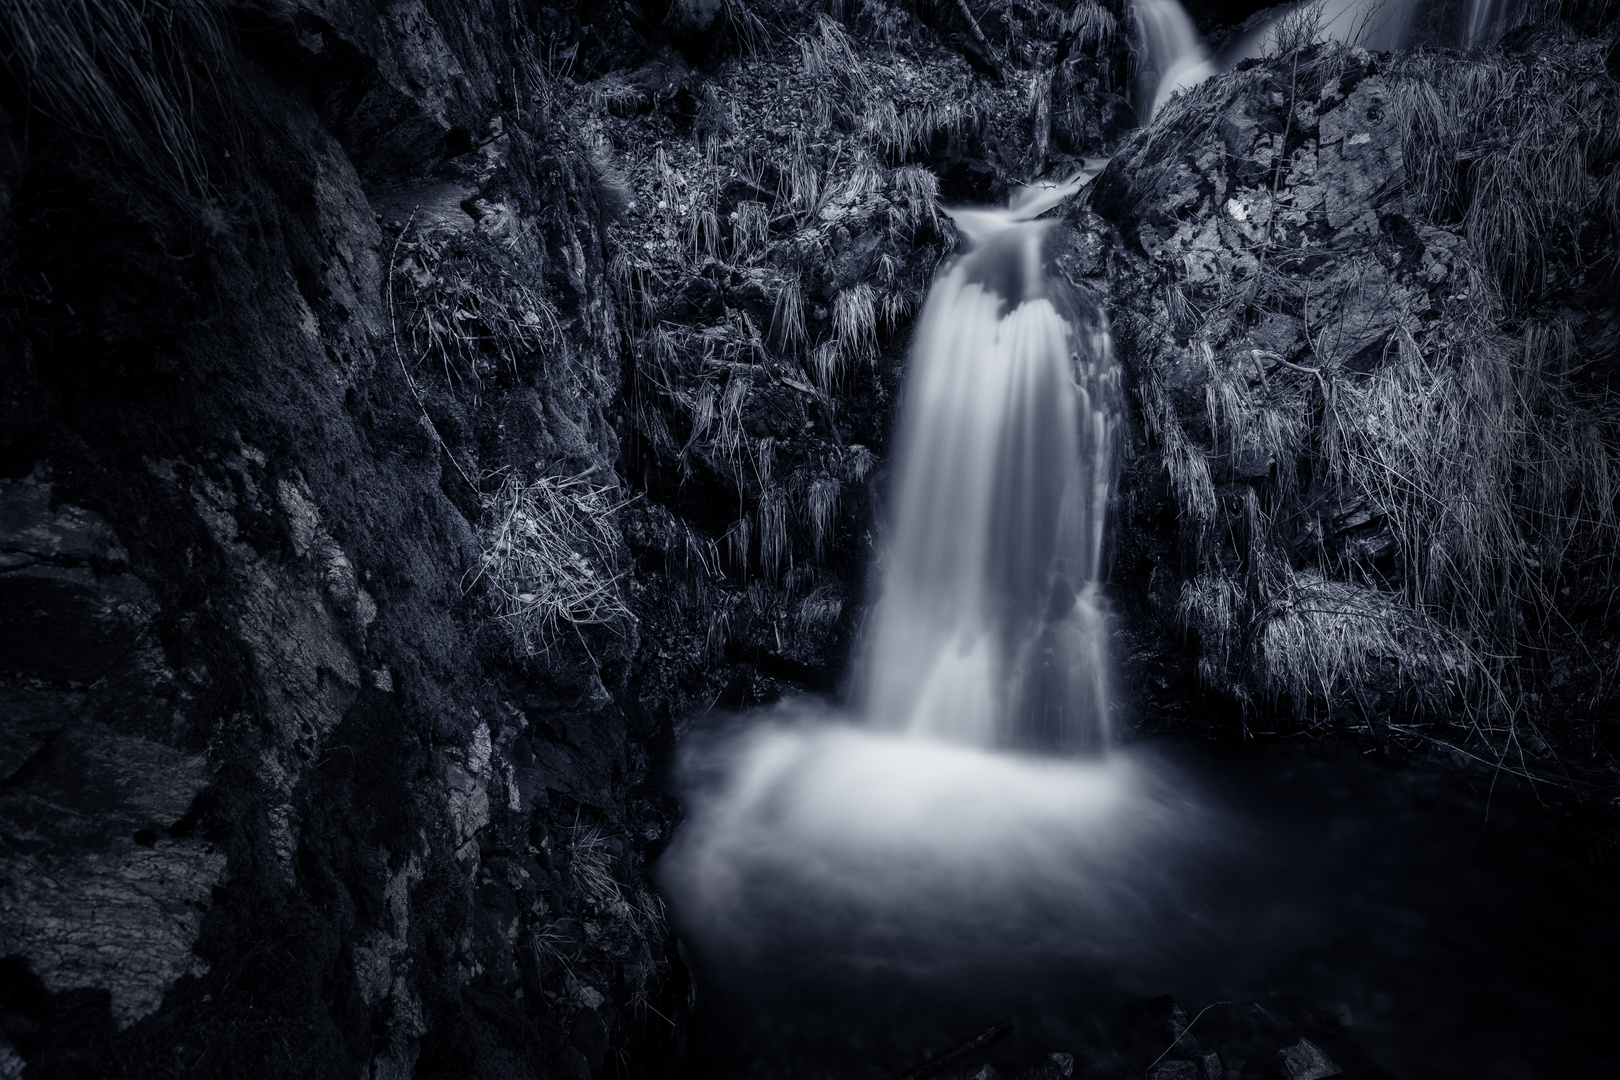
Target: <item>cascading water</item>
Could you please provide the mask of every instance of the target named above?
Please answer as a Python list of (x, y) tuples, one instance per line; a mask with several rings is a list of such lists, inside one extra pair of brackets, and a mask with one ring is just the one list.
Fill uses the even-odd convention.
[[(1109, 486), (1117, 378), (1102, 310), (1048, 270), (1044, 248), (1051, 224), (1034, 219), (1081, 187), (1029, 189), (1007, 209), (952, 211), (969, 249), (939, 275), (919, 320), (900, 426), (893, 487), (894, 524), (865, 658), (862, 697), (853, 710), (793, 702), (687, 738), (679, 775), (687, 817), (658, 874), (683, 938), (695, 951), (709, 985), (738, 994), (738, 1023), (771, 1025), (798, 1005), (761, 1005), (761, 993), (781, 991), (784, 964), (797, 988), (884, 972), (907, 982), (920, 970), (973, 970), (989, 961), (1003, 971), (1064, 956), (1113, 967), (1160, 944), (1148, 928), (1195, 906), (1165, 871), (1221, 847), (1188, 792), (1130, 751), (1107, 751), (1108, 679), (1098, 572)], [(813, 1042), (819, 1037), (800, 1017), (792, 1033)], [(902, 1029), (884, 1024), (883, 1037), (906, 1041)]]
[(1098, 751), (1106, 738), (1107, 706), (1103, 619), (1098, 605), (1097, 577), (1110, 473), (1110, 406), (1116, 381), (1106, 332), (1081, 338), (1071, 321), (1079, 303), (1068, 287), (1046, 274), (1042, 247), (1048, 223), (1029, 220), (1072, 188), (1035, 191), (1006, 211), (958, 211), (955, 216), (972, 249), (937, 281), (920, 318), (902, 423), (896, 482), (896, 523), (872, 641), (867, 712), (879, 727), (980, 745), (1009, 744)]
[(1399, 50), (1405, 44), (1419, 0), (1306, 0), (1287, 8), (1245, 36), (1224, 57), (1230, 65), (1244, 58), (1272, 55), (1313, 40), (1333, 41), (1377, 51)]
[(1216, 68), (1184, 7), (1176, 0), (1136, 0), (1135, 11), (1141, 35), (1141, 60), (1142, 78), (1139, 100), (1149, 103), (1144, 119), (1149, 119), (1174, 92), (1196, 85), (1216, 74)]
[[(1185, 8), (1176, 0), (1135, 0), (1133, 7), (1139, 35), (1137, 100), (1143, 121), (1150, 121), (1167, 99), (1178, 90), (1190, 88), (1245, 59), (1273, 55), (1312, 41), (1334, 41), (1375, 51), (1399, 50), (1408, 44), (1415, 19), (1428, 0), (1306, 0), (1280, 9), (1225, 50), (1218, 62), (1211, 57)], [(1490, 46), (1525, 19), (1530, 7), (1522, 0), (1467, 0), (1466, 5), (1453, 9), (1440, 21), (1439, 44), (1476, 48)]]
[[(1379, 883), (1395, 848), (1388, 837), (1416, 833), (1432, 812), (1365, 822), (1335, 768), (1289, 780), (1305, 791), (1275, 802), (1269, 794), (1297, 765), (1252, 767), (1240, 777), (1203, 782), (1172, 753), (1132, 745), (1107, 752), (1108, 686), (1098, 575), (1117, 378), (1101, 316), (1046, 270), (1043, 212), (1075, 187), (1031, 191), (1006, 210), (953, 212), (969, 250), (941, 273), (920, 318), (895, 458), (893, 526), (856, 709), (793, 702), (687, 736), (677, 776), (686, 817), (656, 871), (703, 994), (689, 1076), (888, 1077), (1008, 1013), (1017, 1017), (1021, 1060), (1082, 1043), (1120, 1002), (1173, 990), (1201, 1001), (1256, 1003), (1227, 1029), (1271, 1024), (1249, 1042), (1275, 1054), (1282, 1028), (1269, 1008), (1290, 962), (1303, 1015), (1349, 1017), (1353, 992), (1382, 1018), (1388, 979), (1423, 961), (1442, 991), (1420, 1001), (1472, 1005), (1503, 953), (1436, 948), (1426, 913)], [(1139, 0), (1154, 106), (1214, 70), (1176, 0)], [(1445, 847), (1414, 849), (1401, 871), (1454, 890)], [(1347, 0), (1330, 26), (1350, 26), (1361, 0)], [(1116, 1048), (1100, 1055), (1113, 1076), (1124, 1059)], [(1205, 1075), (1209, 1059), (1167, 1063)], [(1256, 1075), (1239, 1057), (1224, 1074)], [(1349, 817), (1312, 799), (1355, 807)]]
[(1508, 30), (1519, 24), (1525, 18), (1527, 5), (1520, 0), (1469, 0), (1465, 24), (1462, 29), (1460, 44), (1466, 48), (1484, 47), (1495, 43)]
[[(1375, 51), (1391, 51), (1407, 47), (1413, 36), (1413, 25), (1431, 0), (1306, 0), (1284, 9), (1245, 36), (1223, 56), (1223, 66), (1229, 66), (1245, 58), (1272, 55), (1308, 40), (1334, 41)], [(1491, 46), (1526, 17), (1529, 7), (1521, 0), (1467, 0), (1466, 5), (1443, 5), (1436, 20), (1431, 12), (1428, 44), (1473, 48)]]

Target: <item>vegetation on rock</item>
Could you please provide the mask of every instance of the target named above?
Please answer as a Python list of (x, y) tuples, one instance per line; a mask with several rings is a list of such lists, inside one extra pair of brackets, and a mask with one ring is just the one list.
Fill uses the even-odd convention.
[(1096, 185), (1090, 205), (1122, 234), (1110, 273), (1146, 435), (1169, 486), (1156, 495), (1155, 465), (1139, 465), (1123, 498), (1122, 535), (1145, 528), (1160, 504), (1177, 514), (1175, 549), (1152, 554), (1124, 539), (1147, 602), (1196, 638), (1200, 681), (1235, 698), (1252, 718), (1280, 710), (1320, 724), (1339, 717), (1386, 730), (1440, 730), (1461, 719), (1501, 753), (1523, 753), (1517, 733), (1549, 721), (1577, 724), (1585, 741), (1615, 694), (1616, 488), (1613, 297), (1617, 276), (1617, 87), (1600, 46), (1552, 28), (1486, 56), (1380, 56), (1313, 44), (1186, 92), (1123, 148)]

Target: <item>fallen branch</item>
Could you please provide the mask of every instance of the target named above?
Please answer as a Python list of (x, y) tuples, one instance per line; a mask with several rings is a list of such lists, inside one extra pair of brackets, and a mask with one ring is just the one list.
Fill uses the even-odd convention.
[(937, 1075), (968, 1056), (998, 1041), (1012, 1032), (1014, 1025), (1011, 1017), (1001, 1019), (974, 1039), (956, 1046), (908, 1070), (899, 1076), (896, 1080), (924, 1080)]
[(1005, 83), (1007, 75), (1005, 67), (968, 6), (966, 0), (955, 0), (955, 6), (965, 21), (972, 39), (986, 62), (1000, 79)]

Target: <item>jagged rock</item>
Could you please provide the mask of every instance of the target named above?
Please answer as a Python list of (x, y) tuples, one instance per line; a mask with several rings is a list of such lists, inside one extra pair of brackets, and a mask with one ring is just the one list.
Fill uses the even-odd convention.
[(1287, 1080), (1327, 1080), (1344, 1074), (1318, 1047), (1302, 1037), (1298, 1043), (1278, 1051), (1275, 1067), (1276, 1072)]
[[(484, 470), (613, 481), (620, 333), (603, 250), (612, 194), (589, 151), (514, 72), (511, 9), (286, 3), (238, 36), (195, 7), (175, 18), (225, 51), (206, 60), (220, 96), (181, 111), (209, 170), (207, 205), (179, 197), (97, 134), (66, 162), (60, 116), (31, 120), (29, 151), (0, 172), (5, 297), (23, 280), (51, 280), (52, 297), (31, 303), (28, 327), (0, 338), (0, 916), (6, 1071), (155, 1074), (183, 1041), (195, 1072), (264, 1068), (271, 1044), (285, 1066), (404, 1078), (424, 1059), (457, 1074), (589, 1072), (608, 1041), (632, 1060), (669, 1037), (626, 1007), (632, 993), (679, 1022), (685, 986), (670, 970), (661, 913), (646, 896), (645, 848), (666, 833), (667, 806), (642, 786), (660, 719), (643, 719), (627, 684), (636, 628), (584, 628), (523, 665), (503, 650), (477, 591)], [(567, 968), (596, 986), (597, 1029), (558, 993)], [(690, 72), (671, 55), (648, 96), (678, 98)], [(518, 1067), (490, 1025), (527, 1033)], [(570, 853), (590, 848), (592, 895)]]
[(1156, 1065), (1148, 1072), (1148, 1080), (1203, 1080), (1203, 1072), (1196, 1063), (1186, 1060), (1167, 1060)]

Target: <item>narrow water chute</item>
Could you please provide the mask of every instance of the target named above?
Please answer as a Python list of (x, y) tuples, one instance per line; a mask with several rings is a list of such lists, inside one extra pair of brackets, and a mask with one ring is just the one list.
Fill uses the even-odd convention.
[(1083, 302), (1071, 287), (1048, 271), (1044, 249), (1049, 224), (1030, 219), (1075, 190), (1074, 186), (1025, 189), (1008, 209), (952, 212), (970, 247), (936, 282), (919, 320), (897, 454), (895, 523), (868, 661), (867, 716), (881, 728), (981, 745), (1011, 744), (1063, 750), (1100, 749), (1107, 729), (1106, 670), (1097, 583), (1104, 512), (1110, 475), (1111, 405), (1116, 379), (1105, 335), (1082, 335), (1073, 322)]

